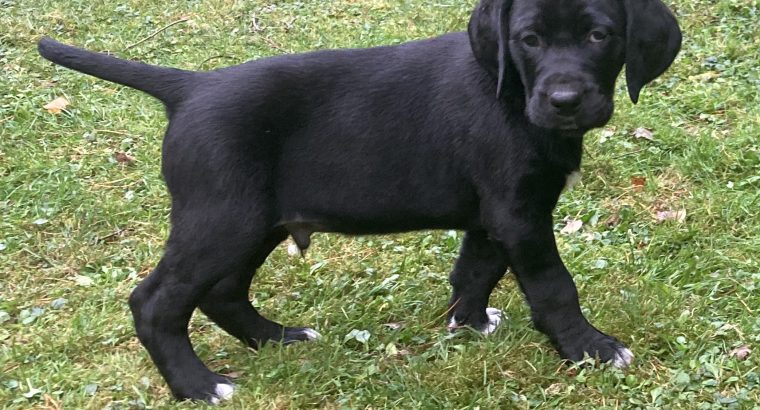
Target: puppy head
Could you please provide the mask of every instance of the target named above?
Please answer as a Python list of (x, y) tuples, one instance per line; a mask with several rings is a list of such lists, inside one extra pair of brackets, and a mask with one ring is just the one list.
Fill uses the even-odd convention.
[(497, 98), (510, 91), (504, 87), (511, 79), (518, 79), (523, 89), (526, 115), (531, 122), (540, 127), (561, 130), (586, 130), (604, 125), (612, 115), (614, 86), (617, 76), (625, 63), (629, 95), (635, 104), (642, 87), (664, 72), (674, 60), (680, 48), (681, 34), (677, 22), (666, 6), (659, 0), (481, 0), (473, 14), (469, 28), (470, 39), (474, 55), (483, 67), (497, 78)]

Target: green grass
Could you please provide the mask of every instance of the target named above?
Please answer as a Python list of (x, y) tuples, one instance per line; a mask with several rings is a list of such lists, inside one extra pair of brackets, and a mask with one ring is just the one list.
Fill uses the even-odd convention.
[[(512, 277), (504, 278), (490, 304), (504, 309), (509, 320), (489, 339), (469, 332), (448, 336), (442, 319), (449, 291), (447, 280), (462, 234), (454, 232), (430, 232), (363, 238), (317, 235), (306, 259), (289, 257), (282, 246), (260, 271), (250, 292), (255, 304), (272, 319), (316, 327), (325, 336), (321, 342), (251, 352), (198, 314), (190, 326), (197, 351), (213, 370), (233, 375), (239, 387), (231, 408), (723, 408), (757, 408), (760, 401), (760, 106), (760, 10), (757, 0), (671, 0), (685, 31), (684, 50), (670, 72), (646, 90), (636, 108), (627, 99), (620, 81), (617, 114), (604, 133), (596, 131), (587, 137), (583, 183), (562, 198), (555, 213), (560, 251), (577, 282), (586, 314), (598, 327), (623, 339), (638, 357), (630, 370), (563, 367), (544, 337), (531, 328), (527, 309)], [(210, 69), (270, 55), (327, 48), (392, 44), (465, 28), (473, 1), (347, 0), (319, 1), (170, 1), (126, 0), (116, 3), (75, 0), (0, 0), (0, 390), (0, 405), (9, 408), (161, 408), (203, 406), (175, 402), (134, 334), (126, 302), (129, 292), (159, 260), (168, 230), (168, 197), (159, 174), (160, 142), (165, 121), (161, 104), (140, 93), (56, 67), (37, 57), (35, 43), (42, 35), (152, 63), (192, 69)], [(41, 107), (60, 95), (72, 102), (62, 115), (51, 115)], [(583, 219), (584, 229), (571, 235), (558, 234), (566, 217)], [(656, 212), (685, 210), (686, 220), (657, 222)], [(745, 361), (732, 358), (729, 351), (745, 344), (755, 350)], [(354, 329), (370, 332), (366, 344), (344, 339)], [(112, 155), (123, 150), (137, 159), (131, 166), (118, 163)], [(131, 48), (151, 33), (181, 18), (190, 18)], [(653, 141), (631, 136), (638, 126), (654, 131)], [(631, 184), (633, 176), (646, 179), (639, 190)], [(390, 329), (385, 323), (402, 323), (402, 329)]]

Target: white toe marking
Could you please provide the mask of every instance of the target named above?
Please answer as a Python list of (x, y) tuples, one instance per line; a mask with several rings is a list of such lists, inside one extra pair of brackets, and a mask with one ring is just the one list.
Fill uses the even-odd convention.
[(230, 384), (222, 383), (216, 384), (215, 393), (215, 397), (210, 401), (214, 404), (218, 404), (220, 400), (227, 400), (231, 399), (234, 393), (234, 386)]
[(297, 256), (301, 255), (301, 251), (298, 246), (294, 243), (290, 243), (287, 247), (287, 254), (290, 256)]
[[(494, 308), (490, 307), (486, 309), (486, 313), (488, 318), (488, 323), (480, 330), (482, 334), (487, 335), (493, 333), (500, 324), (502, 320), (503, 314), (501, 310)], [(453, 316), (449, 322), (447, 326), (448, 330), (452, 332), (459, 328), (465, 326), (457, 321)]]
[(314, 341), (319, 339), (323, 336), (319, 333), (313, 329), (309, 328), (305, 328), (303, 331), (309, 341)]
[(634, 356), (632, 352), (627, 348), (623, 348), (617, 352), (614, 360), (613, 361), (613, 365), (618, 368), (624, 368), (631, 364), (633, 360)]
[(568, 191), (572, 190), (573, 186), (578, 183), (581, 179), (581, 175), (580, 171), (576, 170), (566, 176), (566, 183), (563, 190)]
[(492, 334), (501, 323), (503, 314), (501, 310), (494, 308), (489, 307), (485, 310), (488, 316), (488, 323), (482, 331), (483, 334), (486, 335)]

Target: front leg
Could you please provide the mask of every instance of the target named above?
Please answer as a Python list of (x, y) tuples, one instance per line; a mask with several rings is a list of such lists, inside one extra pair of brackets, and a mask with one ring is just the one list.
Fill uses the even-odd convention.
[(633, 354), (618, 340), (599, 331), (588, 322), (581, 311), (576, 287), (570, 274), (562, 262), (558, 252), (552, 228), (551, 215), (537, 216), (533, 213), (531, 217), (518, 217), (509, 219), (509, 225), (497, 234), (507, 251), (512, 269), (515, 274), (530, 307), (534, 324), (537, 329), (547, 335), (562, 357), (574, 361), (582, 360), (585, 353), (604, 362), (611, 362), (617, 367), (625, 367), (633, 361)]
[(478, 330), (485, 334), (490, 334), (495, 330), (501, 320), (501, 311), (493, 308), (487, 308), (488, 300), (493, 289), (506, 272), (507, 266), (507, 256), (503, 247), (499, 244), (490, 240), (485, 231), (468, 231), (465, 235), (457, 262), (450, 276), (450, 280), (453, 290), (449, 305), (448, 326), (452, 331), (465, 326)]

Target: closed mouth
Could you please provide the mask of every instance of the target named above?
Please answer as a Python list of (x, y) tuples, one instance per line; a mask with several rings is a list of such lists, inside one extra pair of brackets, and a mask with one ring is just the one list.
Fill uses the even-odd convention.
[(578, 125), (576, 119), (574, 115), (568, 116), (558, 115), (554, 115), (553, 118), (545, 118), (545, 123), (547, 128), (561, 130), (578, 130)]
[(574, 123), (572, 124), (566, 125), (562, 125), (556, 128), (560, 130), (577, 130), (578, 128), (578, 126)]

